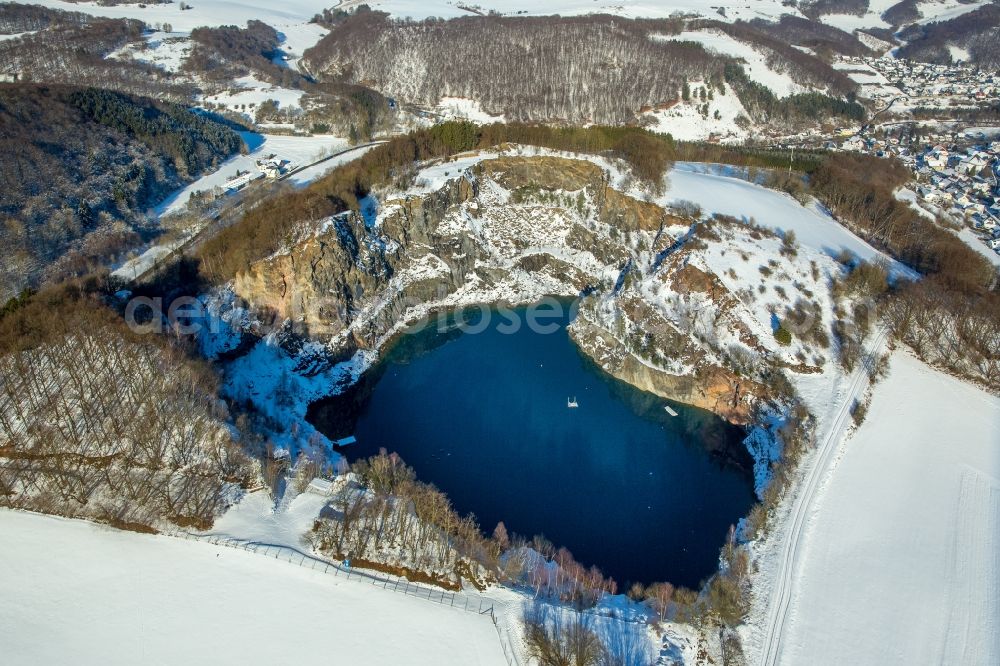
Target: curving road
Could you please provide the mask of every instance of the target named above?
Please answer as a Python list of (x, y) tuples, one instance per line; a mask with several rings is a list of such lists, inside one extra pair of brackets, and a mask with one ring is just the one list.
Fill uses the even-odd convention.
[(806, 535), (807, 519), (824, 478), (830, 469), (841, 441), (851, 421), (851, 406), (863, 396), (870, 383), (868, 370), (882, 352), (889, 337), (888, 331), (879, 328), (863, 360), (851, 375), (848, 393), (846, 398), (838, 411), (832, 427), (819, 447), (815, 463), (802, 483), (801, 490), (791, 509), (791, 522), (781, 549), (781, 563), (775, 586), (771, 593), (766, 631), (762, 647), (760, 663), (764, 666), (773, 666), (778, 663), (781, 655), (784, 628), (795, 585), (795, 578)]

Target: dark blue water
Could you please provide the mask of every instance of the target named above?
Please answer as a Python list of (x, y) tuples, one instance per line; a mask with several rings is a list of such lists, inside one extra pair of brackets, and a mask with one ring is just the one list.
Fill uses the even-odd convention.
[[(566, 546), (583, 565), (596, 565), (621, 584), (667, 580), (677, 585), (696, 586), (716, 569), (718, 554), (728, 527), (748, 512), (753, 500), (749, 461), (741, 442), (743, 432), (707, 412), (670, 402), (680, 416), (670, 417), (662, 408), (668, 402), (610, 378), (579, 353), (565, 330), (569, 315), (556, 318), (556, 333), (539, 334), (524, 326), (515, 334), (503, 334), (493, 325), (480, 334), (440, 333), (437, 324), (403, 336), (382, 361), (350, 393), (312, 405), (311, 422), (329, 436), (357, 435), (358, 443), (342, 450), (351, 460), (376, 454), (381, 447), (399, 453), (423, 481), (432, 482), (447, 494), (461, 513), (474, 513), (487, 534), (502, 519), (509, 531), (528, 536), (543, 534), (558, 546)], [(567, 397), (577, 397), (579, 408), (567, 408)]]

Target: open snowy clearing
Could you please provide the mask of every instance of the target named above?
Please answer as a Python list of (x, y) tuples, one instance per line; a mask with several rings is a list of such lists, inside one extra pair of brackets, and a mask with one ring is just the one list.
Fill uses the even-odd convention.
[(301, 493), (295, 493), (291, 488), (287, 489), (283, 500), (276, 505), (268, 493), (262, 490), (247, 494), (221, 517), (207, 534), (242, 540), (266, 543), (305, 550), (310, 549), (304, 542), (304, 536), (311, 530), (321, 511), (330, 499), (321, 489), (322, 481), (315, 481), (316, 488), (311, 486)]
[(255, 554), (194, 541), (117, 531), (90, 523), (0, 510), (0, 533), (4, 534), (0, 575), (0, 640), (5, 664), (75, 663), (88, 664), (182, 663), (311, 663), (317, 661), (371, 664), (506, 664), (497, 634), (488, 616), (480, 616), (345, 580)]
[[(33, 4), (37, 4), (62, 10), (83, 12), (92, 15), (113, 18), (134, 18), (142, 20), (148, 24), (169, 23), (176, 32), (189, 32), (195, 28), (237, 24), (244, 26), (249, 19), (259, 20), (277, 29), (285, 35), (288, 45), (297, 51), (312, 45), (327, 31), (318, 26), (306, 25), (310, 18), (330, 5), (323, 0), (289, 0), (279, 3), (262, 0), (192, 0), (190, 9), (182, 10), (179, 2), (164, 4), (129, 4), (102, 6), (95, 2), (66, 2), (62, 0), (34, 0)], [(309, 38), (316, 37), (311, 45), (301, 38), (306, 36), (307, 32)]]
[(725, 16), (720, 15), (717, 10), (718, 4), (710, 0), (678, 0), (663, 3), (646, 0), (548, 0), (542, 3), (525, 0), (480, 0), (473, 2), (458, 0), (348, 0), (340, 5), (347, 9), (362, 4), (368, 4), (373, 9), (383, 11), (395, 16), (415, 18), (437, 17), (449, 18), (479, 14), (484, 15), (492, 11), (508, 15), (535, 16), (556, 14), (566, 16), (593, 14), (608, 14), (632, 18), (646, 17), (655, 18), (665, 18), (675, 14), (696, 14), (721, 20), (748, 20), (761, 17), (777, 17), (784, 13), (798, 14), (794, 7), (784, 7), (779, 0), (762, 0), (751, 5), (725, 7)]
[(784, 232), (793, 230), (799, 243), (834, 257), (846, 250), (867, 261), (883, 258), (890, 262), (896, 273), (916, 277), (912, 270), (893, 261), (838, 223), (814, 202), (804, 207), (789, 195), (734, 177), (723, 175), (711, 165), (686, 163), (680, 162), (668, 173), (669, 189), (659, 202), (667, 204), (688, 201), (698, 204), (706, 214), (718, 213), (754, 221), (758, 224)]
[[(346, 138), (326, 135), (302, 136), (270, 135), (240, 132), (250, 150), (248, 154), (235, 156), (221, 165), (219, 169), (196, 180), (172, 194), (154, 210), (160, 215), (178, 212), (186, 206), (193, 192), (212, 191), (216, 187), (223, 187), (227, 181), (235, 177), (238, 171), (258, 171), (256, 160), (274, 154), (277, 158), (290, 161), (293, 166), (303, 166), (349, 146)], [(310, 169), (309, 179), (295, 178), (296, 184), (305, 184), (343, 163), (338, 158), (324, 163), (314, 172)], [(348, 153), (344, 161), (358, 157), (360, 154)]]
[(268, 101), (274, 101), (280, 109), (301, 107), (301, 99), (305, 93), (303, 91), (280, 87), (259, 80), (253, 76), (244, 76), (233, 81), (233, 87), (227, 91), (202, 97), (201, 101), (224, 106), (234, 112), (243, 112), (248, 119), (252, 120), (258, 107)]
[(797, 577), (781, 645), (780, 664), (874, 664), (903, 663), (1000, 664), (1000, 399), (927, 366), (904, 351), (892, 355), (889, 377), (877, 389), (865, 423), (842, 448), (841, 456), (820, 495), (805, 531), (805, 558)]
[[(713, 136), (717, 137), (721, 143), (740, 143), (747, 137), (747, 131), (741, 128), (736, 121), (738, 117), (747, 115), (743, 106), (735, 94), (717, 95), (703, 103), (694, 101), (679, 103), (667, 109), (657, 109), (647, 112), (646, 116), (655, 122), (647, 127), (652, 131), (670, 135), (675, 139), (689, 141), (705, 140)], [(702, 86), (703, 82), (693, 82), (692, 91), (698, 91)], [(698, 109), (703, 105), (707, 105), (707, 112), (703, 115)]]
[(694, 42), (702, 45), (705, 49), (745, 60), (747, 74), (751, 79), (768, 87), (780, 98), (799, 93), (807, 92), (807, 88), (796, 84), (788, 74), (776, 70), (768, 65), (766, 54), (753, 48), (750, 44), (738, 40), (718, 30), (708, 30), (692, 31), (688, 30), (676, 35), (657, 35), (656, 39)]

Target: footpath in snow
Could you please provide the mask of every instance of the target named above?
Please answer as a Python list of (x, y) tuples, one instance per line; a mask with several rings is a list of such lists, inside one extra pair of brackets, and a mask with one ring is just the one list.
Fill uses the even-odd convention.
[(110, 664), (163, 663), (243, 663), (470, 664), (498, 665), (507, 664), (490, 617), (465, 612), (331, 576), (249, 552), (165, 536), (152, 536), (120, 531), (84, 522), (0, 509), (3, 566), (0, 570), (0, 642), (3, 664)]
[(1000, 399), (929, 367), (902, 350), (891, 357), (890, 376), (878, 385), (865, 422), (846, 444), (829, 480), (818, 496), (803, 535), (805, 551), (782, 632), (778, 664), (1000, 664)]

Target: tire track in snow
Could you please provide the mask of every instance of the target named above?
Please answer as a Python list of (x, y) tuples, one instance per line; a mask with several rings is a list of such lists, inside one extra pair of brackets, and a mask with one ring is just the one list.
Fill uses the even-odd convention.
[[(959, 526), (954, 540), (949, 549), (948, 584), (949, 596), (960, 600), (949, 604), (950, 611), (947, 617), (945, 639), (939, 658), (943, 664), (949, 655), (961, 654), (961, 664), (993, 664), (1000, 656), (1000, 637), (996, 637), (991, 626), (990, 609), (996, 606), (996, 598), (1000, 596), (1000, 580), (995, 576), (1000, 569), (1000, 544), (996, 543), (993, 530), (982, 530), (982, 508), (988, 506), (986, 523), (995, 525), (1000, 519), (1000, 483), (972, 467), (966, 467), (961, 473), (959, 498), (954, 509), (953, 521)], [(993, 643), (984, 653), (975, 637), (994, 635)], [(974, 555), (978, 550), (992, 553), (993, 564)]]
[(888, 338), (888, 331), (879, 329), (869, 352), (851, 376), (848, 392), (831, 429), (821, 445), (815, 463), (809, 471), (792, 508), (792, 521), (781, 550), (781, 564), (776, 587), (771, 593), (766, 634), (763, 641), (760, 663), (764, 666), (773, 666), (778, 663), (781, 653), (784, 627), (794, 589), (794, 582), (809, 515), (815, 498), (836, 457), (836, 453), (848, 426), (853, 403), (863, 395), (869, 384), (868, 369), (882, 351)]

